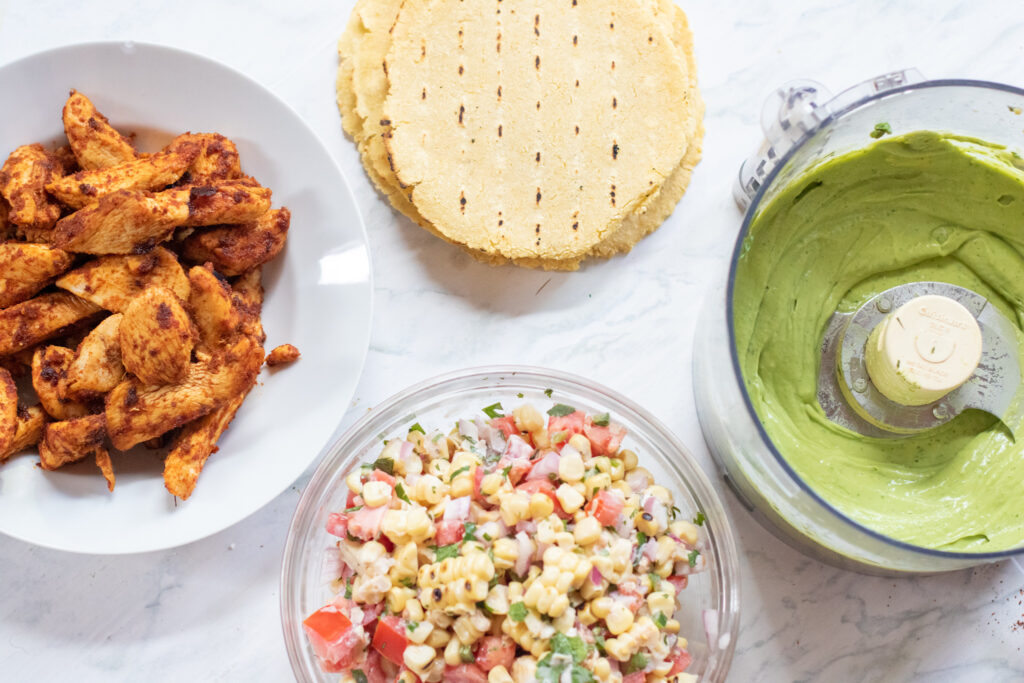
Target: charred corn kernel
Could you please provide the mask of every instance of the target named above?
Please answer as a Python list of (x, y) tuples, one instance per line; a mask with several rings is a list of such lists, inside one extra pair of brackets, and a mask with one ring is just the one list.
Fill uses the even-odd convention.
[(439, 628), (435, 627), (430, 633), (424, 643), (435, 648), (444, 648), (451, 639), (451, 633), (445, 628)]
[(361, 469), (356, 469), (346, 477), (346, 482), (347, 486), (352, 493), (358, 495), (361, 493), (363, 485), (361, 479)]
[(491, 588), (484, 602), (485, 605), (491, 613), (499, 615), (504, 615), (508, 613), (510, 604), (508, 598), (508, 588), (506, 585), (498, 584)]
[(674, 522), (669, 525), (669, 531), (683, 541), (688, 547), (692, 548), (696, 545), (698, 538), (698, 529), (694, 524), (688, 521), (680, 520)]
[(451, 638), (445, 646), (443, 654), (444, 660), (447, 665), (454, 667), (458, 666), (462, 663), (459, 651), (462, 646), (458, 638)]
[(610, 488), (612, 482), (610, 476), (606, 473), (599, 473), (589, 477), (584, 481), (585, 495), (588, 499), (593, 498), (598, 492)]
[(597, 622), (597, 617), (592, 612), (592, 608), (590, 603), (586, 603), (581, 608), (576, 611), (577, 617), (582, 624), (588, 626), (589, 626)]
[(605, 643), (605, 651), (613, 658), (619, 661), (628, 661), (633, 654), (650, 638), (657, 635), (657, 627), (648, 615), (638, 618), (629, 630), (616, 637), (607, 639)]
[(448, 488), (438, 477), (432, 474), (427, 474), (417, 478), (409, 493), (414, 501), (427, 505), (434, 505), (440, 502), (447, 492)]
[(500, 513), (502, 520), (509, 528), (520, 522), (528, 518), (530, 498), (527, 494), (517, 491), (503, 497), (500, 504)]
[(633, 614), (629, 608), (621, 603), (614, 603), (608, 615), (605, 620), (609, 631), (614, 635), (617, 636), (628, 631), (633, 624), (634, 620)]
[(677, 634), (680, 629), (680, 622), (675, 619), (669, 619), (666, 623), (664, 630), (669, 633), (673, 634)]
[(564, 511), (571, 514), (581, 507), (585, 501), (583, 495), (563, 482), (556, 491), (556, 495)]
[(495, 494), (500, 488), (505, 479), (500, 472), (494, 472), (484, 476), (481, 482), (481, 493), (486, 496)]
[(396, 584), (404, 579), (415, 579), (418, 568), (418, 551), (417, 544), (413, 542), (409, 542), (396, 547), (393, 555), (394, 563), (389, 572), (389, 575)]
[(605, 619), (609, 614), (613, 605), (615, 604), (611, 598), (605, 597), (601, 597), (591, 602), (590, 606), (592, 614), (599, 619)]
[(420, 602), (416, 598), (411, 598), (406, 603), (402, 614), (404, 618), (413, 621), (421, 621), (425, 619), (425, 613)]
[(655, 537), (660, 532), (660, 526), (652, 513), (644, 511), (638, 514), (634, 519), (636, 528), (651, 538)]
[(365, 504), (371, 508), (381, 507), (390, 501), (392, 490), (390, 485), (381, 481), (370, 481), (363, 484), (362, 496)]
[(592, 670), (595, 676), (600, 679), (605, 679), (609, 676), (611, 669), (610, 664), (606, 658), (600, 657), (593, 662)]
[(591, 444), (589, 440), (583, 434), (573, 434), (567, 443), (580, 453), (583, 458), (590, 458), (592, 453)]
[(493, 563), (496, 569), (509, 569), (513, 567), (518, 557), (518, 543), (511, 538), (498, 538), (492, 546), (494, 558)]
[(545, 424), (544, 419), (540, 412), (533, 406), (529, 404), (523, 404), (514, 410), (513, 413), (516, 425), (521, 431), (531, 432), (535, 432), (544, 428)]
[(513, 664), (512, 673), (514, 683), (530, 683), (536, 680), (536, 673), (537, 661), (535, 657), (531, 656), (521, 656), (516, 658)]
[(575, 449), (564, 451), (558, 462), (558, 476), (565, 482), (574, 483), (582, 480), (585, 471), (581, 454)]
[(488, 671), (488, 683), (514, 683), (514, 680), (504, 665), (497, 665)]
[(415, 590), (402, 586), (394, 586), (388, 591), (387, 598), (387, 603), (388, 611), (395, 614), (401, 614), (407, 605), (409, 599), (415, 597)]
[(670, 617), (675, 611), (675, 600), (674, 596), (666, 591), (659, 590), (648, 594), (646, 599), (649, 608), (652, 613), (661, 612)]
[(621, 460), (626, 471), (634, 470), (638, 464), (638, 458), (635, 452), (627, 449), (618, 451), (618, 458)]
[[(502, 632), (509, 636), (515, 642), (534, 657), (538, 658), (542, 656), (547, 652), (549, 648), (546, 640), (533, 635), (525, 622), (512, 622), (509, 618), (502, 619)], [(521, 679), (516, 676), (516, 680), (532, 681), (536, 679), (530, 678), (525, 678)], [(524, 657), (519, 657), (514, 665), (514, 671), (517, 664)]]
[(620, 459), (610, 459), (608, 473), (612, 481), (617, 481), (622, 480), (625, 474), (625, 469)]
[(434, 625), (428, 621), (418, 622), (415, 627), (416, 628), (406, 629), (406, 634), (410, 642), (417, 644), (424, 644), (434, 629)]
[(533, 494), (530, 499), (529, 509), (530, 517), (535, 520), (544, 519), (553, 513), (554, 509), (554, 503), (548, 495), (539, 492)]
[(408, 669), (421, 678), (425, 677), (428, 668), (433, 661), (436, 655), (435, 649), (426, 645), (407, 645), (403, 655), (403, 661)]
[(488, 583), (494, 575), (494, 566), (487, 554), (475, 553), (471, 555), (448, 558), (439, 563), (434, 563), (420, 567), (418, 575), (419, 600), (427, 610), (439, 610), (452, 614), (465, 614), (473, 611), (476, 603), (485, 599), (489, 590)]
[(601, 526), (597, 519), (588, 515), (580, 519), (576, 524), (573, 532), (573, 536), (576, 543), (582, 546), (590, 545), (597, 541), (600, 537), (601, 531)]

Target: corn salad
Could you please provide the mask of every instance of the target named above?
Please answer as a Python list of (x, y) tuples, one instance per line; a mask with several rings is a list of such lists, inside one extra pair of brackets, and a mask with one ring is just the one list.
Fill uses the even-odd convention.
[(448, 434), (413, 425), (404, 438), (386, 441), (378, 458), (348, 475), (346, 509), (329, 515), (326, 530), (336, 538), (336, 599), (305, 619), (304, 628), (323, 669), (359, 683), (425, 682), (520, 683), (530, 681), (691, 683), (697, 677), (685, 672), (692, 660), (675, 616), (689, 575), (705, 567), (698, 527), (705, 518), (684, 519), (666, 488), (657, 484), (633, 451), (620, 447), (627, 431), (604, 414), (590, 415), (563, 404), (554, 404), (545, 415), (528, 403), (507, 414), (499, 403), (483, 408), (487, 418), (461, 419)]

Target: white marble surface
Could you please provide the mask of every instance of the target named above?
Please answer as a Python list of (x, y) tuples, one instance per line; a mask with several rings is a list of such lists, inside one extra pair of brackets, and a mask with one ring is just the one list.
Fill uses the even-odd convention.
[[(705, 155), (689, 192), (670, 221), (629, 255), (570, 275), (484, 267), (399, 218), (371, 189), (350, 143), (343, 139), (332, 97), (335, 43), (353, 2), (259, 0), (83, 3), (66, 0), (0, 0), (0, 64), (51, 46), (112, 38), (157, 42), (203, 53), (247, 73), (277, 92), (310, 122), (342, 165), (357, 196), (370, 236), (376, 280), (376, 316), (366, 369), (343, 428), (390, 393), (438, 372), (491, 362), (550, 365), (589, 376), (634, 398), (672, 426), (711, 473), (712, 465), (701, 437), (690, 386), (690, 356), (696, 311), (716, 273), (723, 269), (740, 216), (729, 196), (737, 164), (758, 145), (760, 105), (772, 86), (793, 78), (811, 77), (837, 89), (894, 68), (916, 66), (929, 77), (967, 77), (1024, 84), (1024, 4), (1018, 1), (693, 0), (685, 3), (695, 30), (702, 88), (707, 102)], [(278, 571), (287, 525), (308, 474), (252, 518), (203, 541), (171, 551), (124, 557), (79, 556), (45, 550), (0, 536), (0, 681), (285, 681), (291, 678), (278, 616)], [(1024, 572), (1013, 562), (918, 579), (882, 579), (846, 573), (806, 559), (766, 533), (725, 493), (742, 553), (743, 620), (731, 681), (1024, 681), (1024, 605)]]

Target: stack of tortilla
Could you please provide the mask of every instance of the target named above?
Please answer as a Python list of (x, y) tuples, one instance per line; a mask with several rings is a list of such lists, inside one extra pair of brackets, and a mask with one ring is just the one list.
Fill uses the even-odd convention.
[(393, 206), (425, 229), (486, 262), (575, 271), (583, 259), (625, 253), (669, 216), (684, 193), (701, 152), (704, 107), (697, 87), (692, 35), (684, 12), (668, 0), (359, 0), (339, 44), (338, 102), (345, 130), (357, 143), (367, 173)]

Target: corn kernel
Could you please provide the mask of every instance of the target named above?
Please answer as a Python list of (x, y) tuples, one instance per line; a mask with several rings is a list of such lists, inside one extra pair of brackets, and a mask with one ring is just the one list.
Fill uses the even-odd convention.
[(698, 531), (696, 526), (690, 522), (682, 520), (671, 523), (669, 527), (672, 534), (678, 537), (688, 546), (692, 548), (696, 545), (698, 538)]
[(595, 676), (600, 679), (604, 679), (608, 677), (610, 673), (610, 664), (607, 659), (602, 657), (595, 660), (592, 670)]
[(425, 644), (435, 648), (444, 648), (451, 639), (451, 634), (446, 628), (434, 628), (427, 637)]
[(581, 507), (585, 501), (583, 496), (573, 488), (568, 485), (563, 483), (557, 488), (556, 495), (562, 507), (566, 512), (571, 514)]
[(415, 597), (415, 593), (412, 589), (400, 586), (394, 586), (388, 591), (387, 598), (387, 607), (390, 612), (396, 614), (400, 614), (405, 608), (410, 598)]
[(432, 647), (424, 645), (410, 645), (406, 647), (403, 656), (403, 661), (408, 668), (415, 673), (423, 672), (429, 666), (436, 656), (436, 651)]
[(415, 598), (407, 600), (403, 611), (403, 615), (406, 619), (414, 621), (420, 621), (425, 619), (425, 613), (419, 600)]
[(484, 476), (481, 482), (481, 493), (486, 496), (492, 495), (499, 490), (504, 480), (504, 478), (500, 472), (494, 472)]
[(488, 683), (514, 683), (514, 680), (504, 665), (497, 665), (488, 671)]
[(664, 591), (659, 590), (648, 594), (647, 599), (648, 607), (652, 613), (661, 612), (670, 617), (675, 610), (675, 603), (674, 596)]
[(407, 629), (407, 636), (410, 642), (417, 644), (424, 644), (434, 629), (434, 625), (428, 621), (417, 622), (416, 627), (411, 630)]
[(457, 667), (462, 663), (459, 651), (462, 645), (458, 638), (451, 638), (446, 645), (444, 651), (444, 660), (447, 665), (453, 667)]
[(529, 510), (529, 498), (525, 493), (519, 492), (515, 492), (502, 498), (500, 505), (500, 512), (503, 522), (509, 527), (513, 526), (527, 517)]
[(590, 458), (592, 453), (591, 444), (589, 440), (583, 434), (575, 434), (569, 439), (568, 444), (578, 451), (584, 458)]
[(533, 433), (538, 431), (544, 428), (544, 419), (540, 412), (533, 406), (529, 404), (523, 404), (513, 411), (516, 425), (520, 430)]
[(637, 529), (645, 534), (649, 537), (653, 537), (657, 535), (660, 530), (658, 522), (651, 513), (646, 511), (639, 514), (635, 517), (635, 524)]
[(601, 531), (600, 523), (594, 517), (587, 515), (577, 522), (574, 529), (573, 534), (576, 543), (582, 546), (589, 545), (595, 542), (599, 539)]
[(585, 489), (585, 495), (588, 499), (594, 497), (600, 491), (607, 489), (611, 486), (611, 479), (609, 474), (605, 473), (599, 473), (586, 479), (584, 483)]
[(361, 493), (363, 485), (361, 479), (361, 469), (356, 469), (346, 477), (346, 482), (347, 486), (352, 493), (358, 495)]
[(592, 614), (599, 619), (605, 619), (609, 614), (614, 603), (613, 599), (606, 597), (601, 597), (591, 602), (590, 606)]
[(627, 449), (619, 451), (618, 456), (621, 460), (627, 472), (636, 468), (638, 464), (638, 458), (635, 452)]
[(368, 507), (373, 508), (379, 507), (384, 505), (390, 501), (392, 489), (390, 485), (385, 482), (379, 481), (371, 481), (364, 484), (362, 494), (364, 502)]
[(633, 624), (634, 619), (633, 614), (628, 607), (620, 603), (614, 603), (608, 615), (605, 620), (610, 633), (616, 636), (626, 632)]
[(613, 459), (610, 462), (608, 474), (613, 482), (618, 481), (623, 479), (625, 474), (625, 469), (621, 460)]
[(666, 623), (664, 630), (669, 633), (675, 634), (679, 632), (680, 628), (680, 621), (673, 619), (669, 619)]
[(548, 495), (539, 492), (533, 494), (530, 499), (529, 509), (530, 517), (535, 520), (544, 519), (553, 513), (554, 509), (554, 503)]
[(574, 483), (579, 481), (583, 478), (584, 472), (584, 467), (582, 457), (580, 453), (574, 450), (567, 451), (559, 458), (558, 465), (558, 473), (560, 478), (565, 482)]

